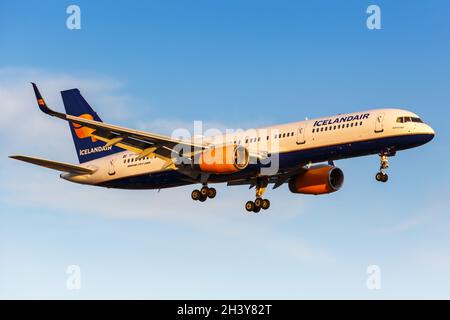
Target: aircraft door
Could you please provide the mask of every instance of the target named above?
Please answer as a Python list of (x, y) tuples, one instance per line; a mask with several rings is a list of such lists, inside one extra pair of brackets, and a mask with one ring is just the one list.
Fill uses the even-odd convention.
[(298, 129), (297, 132), (297, 140), (296, 142), (298, 145), (303, 144), (306, 142), (306, 138), (305, 140), (306, 134), (306, 124), (301, 124)]
[(376, 119), (375, 126), (375, 132), (378, 133), (383, 132), (384, 130), (384, 124), (383, 126), (384, 118), (384, 113), (379, 113), (381, 114), (378, 114)]
[(109, 167), (108, 174), (109, 175), (111, 176), (115, 174), (116, 172), (115, 173), (114, 159), (111, 159), (109, 163)]

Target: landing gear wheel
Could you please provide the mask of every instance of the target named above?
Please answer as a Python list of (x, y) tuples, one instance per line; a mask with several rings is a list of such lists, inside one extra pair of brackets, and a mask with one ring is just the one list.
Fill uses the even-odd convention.
[(214, 188), (208, 188), (207, 197), (211, 199), (215, 197), (217, 192), (216, 193), (216, 189)]
[(200, 190), (200, 194), (201, 192), (202, 197), (207, 197), (208, 195), (209, 188), (206, 186), (202, 187)]
[(382, 172), (378, 172), (375, 177), (377, 181), (382, 182), (387, 182), (388, 180), (388, 175)]
[(265, 199), (261, 199), (268, 185), (269, 181), (268, 177), (258, 177), (256, 183), (256, 197), (255, 201), (248, 201), (245, 206), (246, 210), (250, 213), (252, 211), (256, 213), (260, 211), (261, 209), (265, 210), (269, 208), (270, 204), (269, 200)]
[(207, 197), (205, 196), (201, 196), (199, 199), (200, 202), (203, 202), (207, 200)]
[(388, 156), (392, 155), (391, 156), (395, 155), (395, 150), (389, 149), (380, 153), (380, 167), (379, 171), (376, 175), (376, 180), (384, 183), (388, 181), (388, 176), (385, 172), (385, 170), (389, 168), (389, 165)]
[(249, 212), (250, 212), (254, 211), (255, 205), (253, 201), (247, 201), (245, 205), (245, 209)]
[(267, 210), (270, 206), (270, 201), (267, 199), (263, 199), (265, 200), (262, 200), (261, 208), (265, 210)]
[(201, 198), (201, 194), (199, 190), (196, 189), (192, 191), (191, 196), (192, 200), (199, 200)]
[(377, 181), (381, 182), (383, 177), (383, 173), (382, 172), (378, 172), (375, 177)]

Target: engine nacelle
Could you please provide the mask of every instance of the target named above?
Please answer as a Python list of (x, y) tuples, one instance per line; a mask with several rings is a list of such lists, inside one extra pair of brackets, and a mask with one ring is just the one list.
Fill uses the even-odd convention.
[(333, 166), (328, 165), (307, 169), (303, 172), (291, 178), (289, 182), (289, 190), (293, 193), (310, 194), (314, 194), (314, 195), (331, 193), (340, 189), (344, 181), (344, 175), (342, 170)]
[(237, 172), (246, 168), (249, 162), (249, 153), (246, 147), (234, 145), (227, 145), (223, 146), (217, 146), (204, 151), (195, 158), (194, 165), (199, 171), (216, 174), (228, 174)]

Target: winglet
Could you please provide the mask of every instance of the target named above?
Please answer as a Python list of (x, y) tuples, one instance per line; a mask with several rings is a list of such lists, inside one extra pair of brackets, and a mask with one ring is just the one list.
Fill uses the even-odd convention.
[(41, 111), (49, 115), (58, 117), (64, 119), (66, 118), (65, 114), (57, 112), (53, 110), (48, 107), (39, 90), (36, 84), (32, 82), (31, 82), (36, 97), (37, 103)]

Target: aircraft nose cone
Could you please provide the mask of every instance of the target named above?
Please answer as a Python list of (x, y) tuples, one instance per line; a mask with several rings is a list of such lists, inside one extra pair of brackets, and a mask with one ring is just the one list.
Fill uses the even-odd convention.
[(435, 134), (434, 128), (433, 130), (430, 126), (430, 133), (434, 138)]
[(432, 140), (435, 136), (435, 132), (434, 129), (429, 126), (428, 127), (426, 132), (427, 136), (427, 141), (425, 142), (428, 142)]

